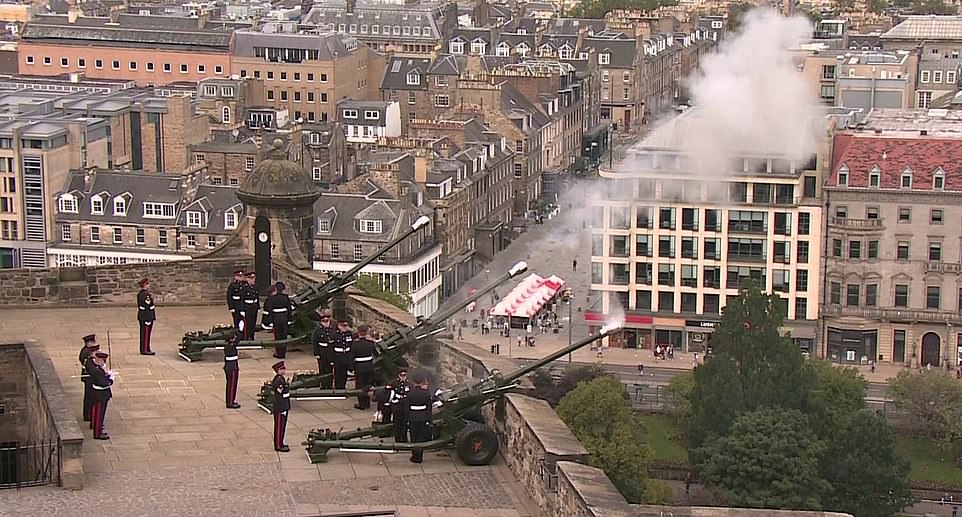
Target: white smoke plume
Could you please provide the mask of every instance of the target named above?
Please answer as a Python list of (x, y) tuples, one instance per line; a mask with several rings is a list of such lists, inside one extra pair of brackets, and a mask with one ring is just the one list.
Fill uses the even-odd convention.
[(821, 112), (812, 88), (803, 79), (792, 59), (791, 49), (796, 49), (811, 37), (813, 27), (805, 17), (782, 17), (772, 9), (762, 8), (747, 12), (740, 32), (729, 36), (715, 53), (710, 54), (702, 61), (700, 70), (690, 77), (687, 84), (696, 115), (686, 127), (683, 150), (691, 157), (693, 172), (717, 178), (720, 166), (745, 153), (781, 156), (791, 160), (800, 160), (815, 153), (817, 149), (817, 121)]

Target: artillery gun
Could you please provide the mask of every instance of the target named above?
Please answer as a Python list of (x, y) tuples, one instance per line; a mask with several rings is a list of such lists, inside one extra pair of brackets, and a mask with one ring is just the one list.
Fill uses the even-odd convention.
[[(462, 302), (440, 310), (425, 319), (421, 319), (415, 326), (410, 328), (404, 327), (398, 329), (378, 344), (380, 354), (374, 359), (375, 375), (375, 385), (395, 378), (400, 370), (408, 365), (404, 356), (414, 351), (418, 342), (443, 330), (446, 320), (507, 281), (518, 276), (527, 271), (527, 263), (521, 261), (512, 266), (507, 272), (470, 296)], [(322, 382), (333, 374), (320, 374), (316, 372), (296, 374), (290, 383), (290, 398), (294, 400), (339, 400), (363, 394), (361, 389), (350, 390), (320, 389)], [(258, 405), (268, 413), (272, 412), (274, 393), (271, 383), (265, 382), (258, 396)]]
[[(281, 340), (243, 340), (238, 343), (238, 349), (272, 348), (280, 345), (289, 346), (301, 345), (309, 340), (315, 326), (316, 309), (328, 305), (331, 299), (356, 281), (355, 276), (365, 267), (407, 238), (430, 223), (428, 216), (422, 216), (413, 222), (410, 228), (343, 273), (334, 273), (323, 283), (311, 284), (290, 298), (295, 305), (292, 324), (290, 328), (291, 337)], [(208, 348), (222, 349), (226, 339), (234, 333), (235, 329), (228, 325), (217, 325), (210, 332), (196, 331), (185, 334), (179, 347), (179, 356), (189, 362), (202, 360), (202, 351)]]
[[(519, 386), (522, 377), (566, 355), (607, 336), (621, 328), (621, 322), (605, 326), (598, 334), (590, 336), (557, 351), (529, 365), (508, 374), (493, 370), (490, 375), (471, 385), (456, 388), (446, 397), (442, 396), (443, 404), (434, 412), (432, 425), (434, 439), (428, 442), (410, 443), (397, 443), (382, 439), (393, 435), (393, 426), (389, 424), (376, 424), (371, 427), (344, 432), (327, 429), (310, 431), (304, 443), (311, 463), (326, 462), (328, 450), (335, 449), (345, 452), (389, 453), (420, 450), (424, 451), (439, 450), (453, 445), (459, 458), (468, 466), (487, 465), (498, 452), (498, 439), (479, 417), (481, 407), (496, 400)], [(383, 438), (380, 440), (356, 440), (359, 438)]]

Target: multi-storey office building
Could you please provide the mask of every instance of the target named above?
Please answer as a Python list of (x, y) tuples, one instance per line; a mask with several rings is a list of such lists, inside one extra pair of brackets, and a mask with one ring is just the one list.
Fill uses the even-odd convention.
[(705, 351), (727, 300), (750, 282), (780, 296), (787, 315), (785, 326), (805, 352), (813, 351), (818, 313), (822, 210), (816, 198), (818, 181), (813, 157), (800, 160), (780, 156), (736, 151), (709, 176), (693, 172), (683, 149), (684, 127), (697, 112), (690, 110), (655, 130), (645, 141), (631, 149), (624, 165), (600, 170), (608, 194), (592, 202), (591, 290), (601, 293), (599, 311), (586, 311), (586, 318), (600, 326), (608, 314), (624, 309), (627, 319), (623, 339), (624, 346), (650, 348), (656, 345), (673, 345), (678, 350)]
[(962, 240), (958, 227), (962, 218), (962, 179), (957, 173), (962, 156), (962, 140), (957, 129), (962, 119), (958, 112), (942, 110), (874, 110), (857, 131), (841, 132), (835, 136), (831, 172), (826, 181), (825, 201), (827, 220), (825, 282), (822, 312), (827, 356), (836, 361), (865, 363), (870, 360), (915, 365), (950, 366), (959, 365), (962, 336)]

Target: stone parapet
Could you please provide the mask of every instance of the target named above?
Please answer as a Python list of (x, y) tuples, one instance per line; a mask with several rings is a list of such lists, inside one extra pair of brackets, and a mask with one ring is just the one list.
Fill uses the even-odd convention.
[(632, 509), (631, 515), (637, 517), (665, 517), (670, 515), (674, 517), (853, 517), (849, 514), (836, 512), (813, 511), (733, 508), (703, 507), (677, 507), (650, 505), (629, 505)]

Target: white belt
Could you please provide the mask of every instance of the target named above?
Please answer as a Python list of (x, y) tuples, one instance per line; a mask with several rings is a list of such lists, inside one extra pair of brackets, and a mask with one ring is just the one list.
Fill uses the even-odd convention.
[(228, 356), (224, 358), (226, 362), (227, 361), (235, 361), (239, 359), (239, 356)]
[(283, 393), (282, 396), (282, 398), (288, 398), (290, 397), (290, 393)]
[(373, 360), (373, 356), (369, 356), (365, 357), (355, 358), (355, 362), (364, 362), (371, 361)]
[(245, 304), (250, 304), (252, 305), (257, 303), (257, 300), (248, 300), (247, 299), (243, 300)]
[(428, 406), (424, 405), (420, 405), (416, 406), (410, 406), (409, 409), (413, 411), (415, 411), (426, 410)]
[(272, 312), (278, 313), (282, 312), (286, 312), (289, 310), (285, 308), (276, 308), (271, 310), (273, 311)]
[(239, 300), (242, 298), (239, 296), (231, 296), (231, 299), (234, 300)]
[(143, 306), (139, 306), (139, 310), (147, 310), (147, 308)]
[(91, 384), (91, 387), (96, 390), (107, 390), (111, 388), (108, 386), (99, 386), (95, 384)]
[(337, 353), (345, 353), (349, 351), (351, 349), (339, 348), (335, 347), (334, 349), (333, 347), (333, 351)]
[(317, 345), (321, 347), (327, 347), (328, 345), (328, 343), (324, 342), (318, 342)]

